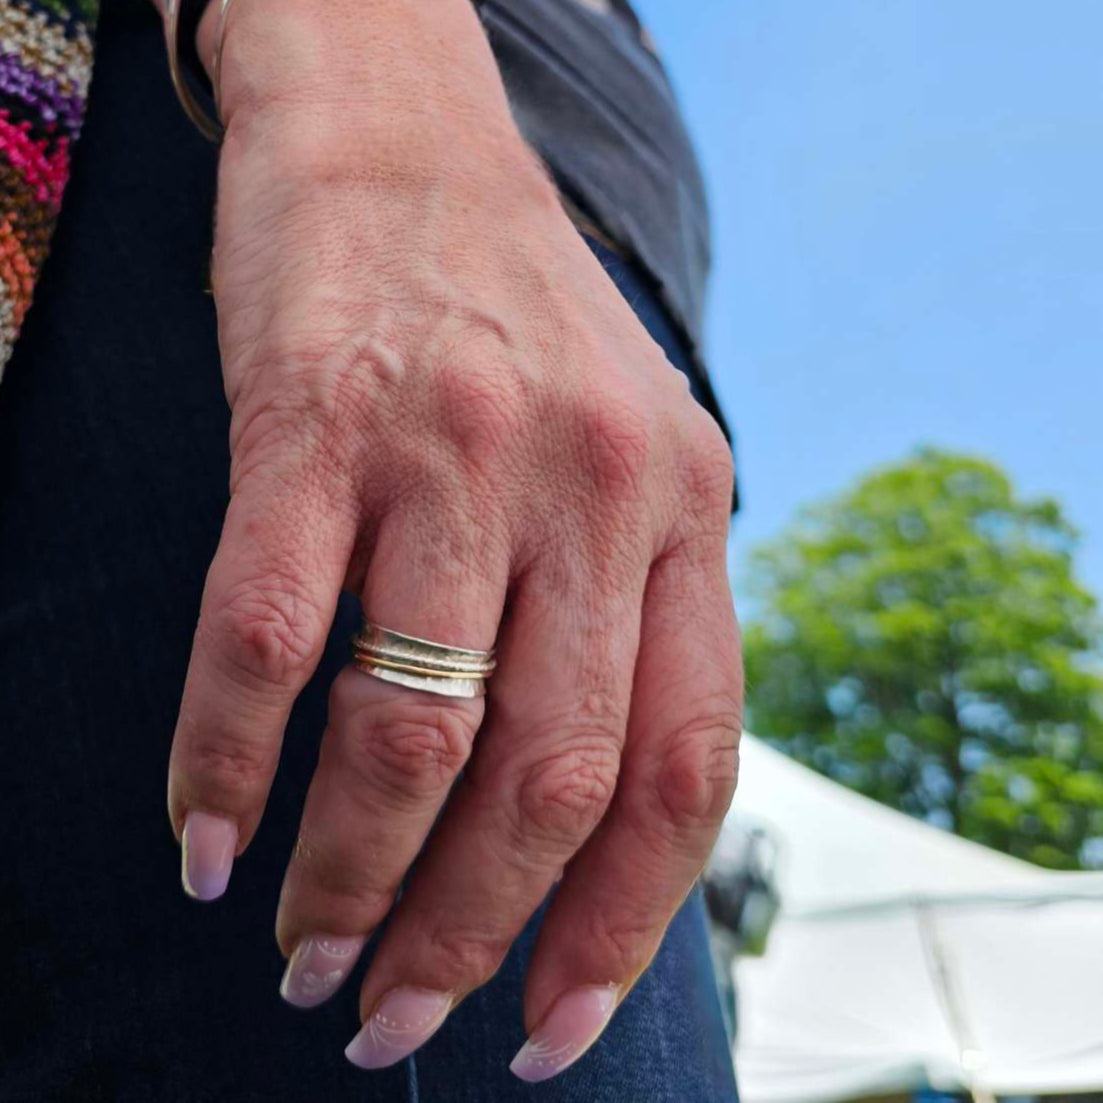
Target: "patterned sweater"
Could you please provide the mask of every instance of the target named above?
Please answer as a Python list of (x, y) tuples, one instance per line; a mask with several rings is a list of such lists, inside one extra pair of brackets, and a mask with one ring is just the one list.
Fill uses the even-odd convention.
[(0, 374), (8, 361), (48, 250), (68, 176), (71, 150), (81, 127), (92, 67), (93, 35), (99, 0), (0, 0)]

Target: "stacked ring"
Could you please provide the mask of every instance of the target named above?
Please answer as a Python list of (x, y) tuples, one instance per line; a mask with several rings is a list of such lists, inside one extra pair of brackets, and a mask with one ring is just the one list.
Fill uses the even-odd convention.
[(358, 669), (384, 681), (446, 696), (472, 698), (485, 694), (486, 682), (495, 668), (494, 650), (484, 651), (449, 646), (403, 634), (365, 621), (361, 630), (352, 640), (353, 660)]

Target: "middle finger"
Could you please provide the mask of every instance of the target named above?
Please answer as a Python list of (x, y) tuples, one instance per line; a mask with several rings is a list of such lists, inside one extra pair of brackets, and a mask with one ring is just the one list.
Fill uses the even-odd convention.
[[(483, 700), (445, 697), (378, 680), (349, 665), (336, 679), (331, 693), (329, 721), (305, 805), (298, 841), (287, 871), (277, 919), (277, 939), (290, 960), (280, 992), (297, 1006), (313, 1006), (328, 997), (348, 975), (368, 934), (385, 918), (402, 878), (418, 852), (469, 753), (484, 712)], [(363, 605), (372, 622), (406, 634), (466, 648), (489, 649), (495, 637), (506, 590), (508, 564), (487, 535), (469, 526), (449, 534), (438, 517), (430, 539), (420, 513), (408, 508), (393, 511), (381, 526), (366, 577)]]

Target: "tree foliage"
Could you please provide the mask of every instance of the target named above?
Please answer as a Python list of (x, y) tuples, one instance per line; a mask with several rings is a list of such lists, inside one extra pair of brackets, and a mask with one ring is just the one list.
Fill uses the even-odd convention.
[(1076, 534), (1052, 500), (1023, 501), (1000, 469), (982, 460), (926, 449), (908, 461), (875, 473), (838, 499), (803, 512), (790, 532), (752, 555), (752, 591), (759, 612), (745, 634), (751, 727), (812, 767), (880, 801), (1004, 851), (1053, 868), (1103, 867), (1103, 677), (1096, 601), (1073, 576)]

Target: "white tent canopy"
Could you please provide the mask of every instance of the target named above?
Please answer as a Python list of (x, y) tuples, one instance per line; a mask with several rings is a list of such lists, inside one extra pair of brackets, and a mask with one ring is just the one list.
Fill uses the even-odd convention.
[[(764, 826), (779, 844), (779, 882), (784, 904), (764, 958), (740, 960), (736, 978), (740, 998), (737, 1061), (743, 1103), (817, 1103), (929, 1087), (1004, 1094), (1040, 1094), (1103, 1089), (1103, 875), (1050, 873), (947, 834), (845, 790), (748, 736), (743, 743), (741, 778), (731, 822)], [(734, 829), (718, 847), (736, 845)]]

